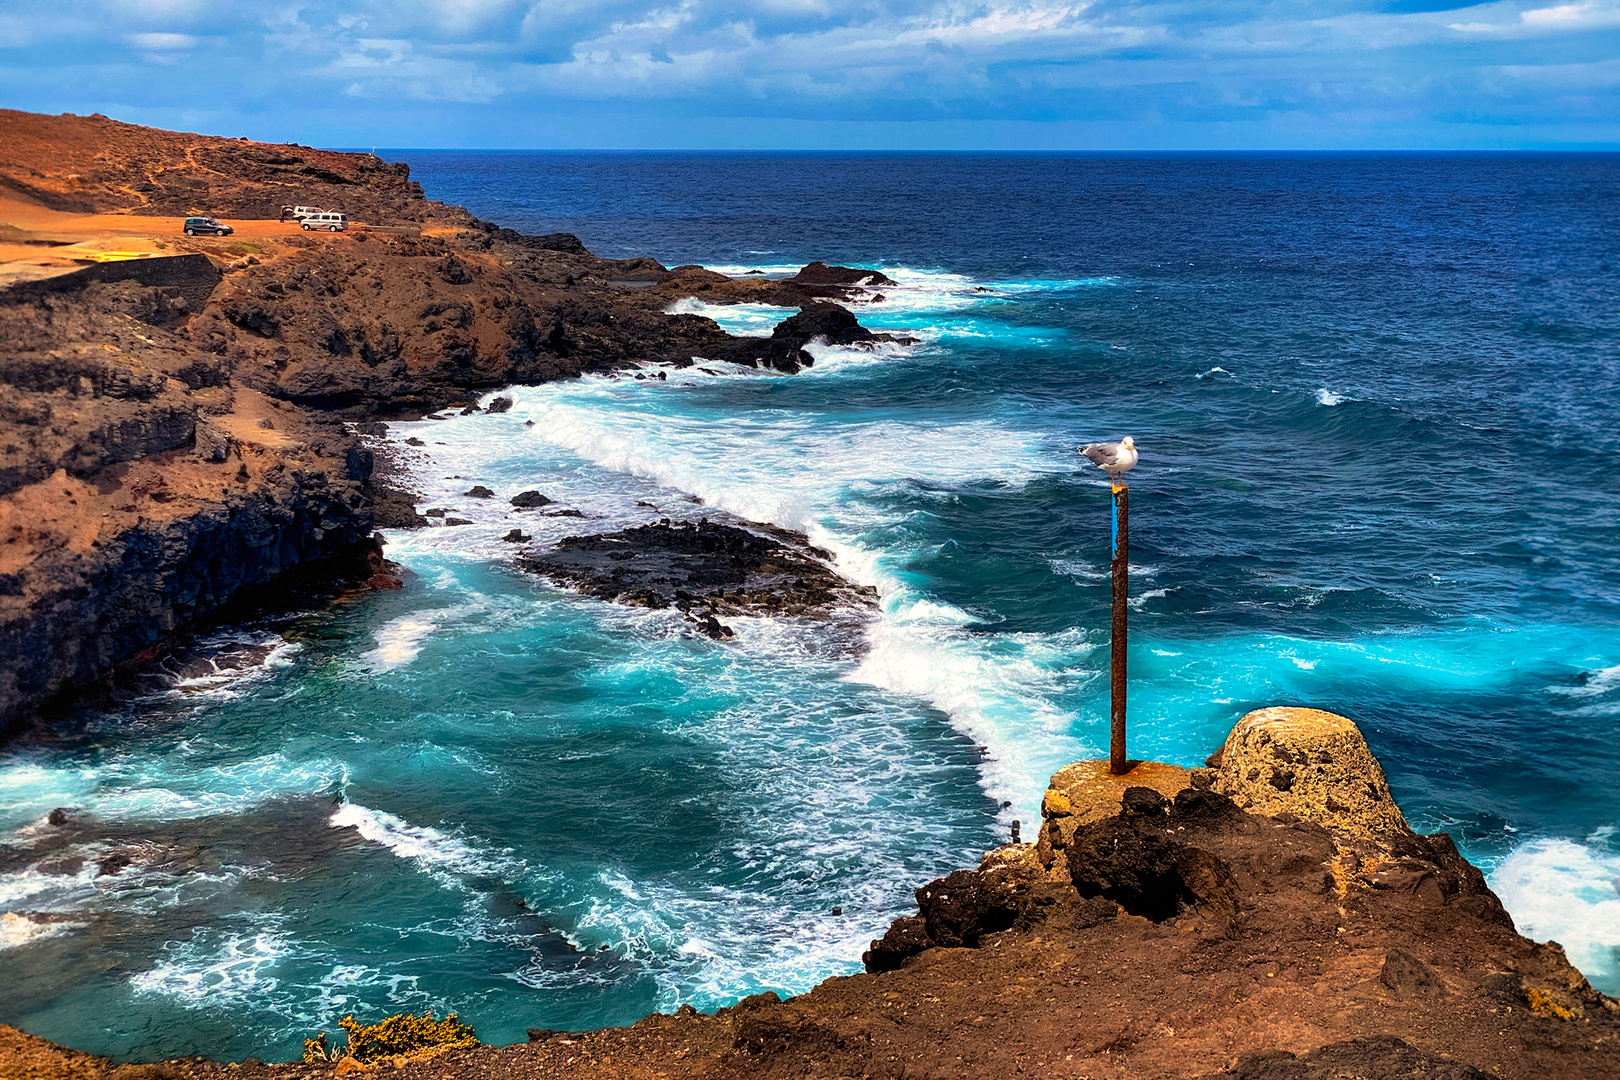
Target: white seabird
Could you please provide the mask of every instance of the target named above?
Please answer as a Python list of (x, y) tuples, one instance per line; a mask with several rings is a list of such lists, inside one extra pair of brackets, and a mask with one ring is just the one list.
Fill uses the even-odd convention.
[(1109, 473), (1112, 482), (1118, 484), (1123, 473), (1131, 470), (1136, 466), (1139, 456), (1132, 437), (1127, 436), (1120, 441), (1089, 444), (1076, 448), (1078, 453)]

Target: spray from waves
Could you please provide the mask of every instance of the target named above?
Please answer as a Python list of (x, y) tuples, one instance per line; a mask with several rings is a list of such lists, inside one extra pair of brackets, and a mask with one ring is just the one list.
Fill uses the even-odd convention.
[(1338, 405), (1347, 400), (1345, 396), (1325, 388), (1319, 388), (1315, 393), (1315, 397), (1319, 404), (1330, 407)]
[[(853, 287), (849, 303), (860, 310), (862, 321), (879, 320), (872, 325), (895, 325), (895, 320), (965, 312), (997, 305), (1028, 294), (1072, 292), (1120, 284), (1114, 277), (1008, 281), (983, 284), (958, 273), (891, 267), (883, 271), (894, 283)], [(714, 320), (727, 332), (741, 336), (768, 336), (778, 323), (796, 313), (796, 309), (763, 304), (718, 304), (685, 297), (666, 310), (666, 314), (695, 314)], [(943, 325), (905, 325), (908, 330), (927, 339), (943, 336), (997, 337), (1013, 328), (998, 327), (999, 334), (979, 331), (970, 325), (947, 324)], [(724, 266), (712, 268), (729, 276), (745, 276), (749, 269), (763, 269), (767, 278), (780, 278), (795, 272), (799, 267), (750, 267)]]
[(303, 646), (268, 631), (232, 629), (202, 637), (187, 646), (168, 655), (143, 677), (154, 688), (157, 696), (172, 695), (188, 696), (203, 695), (217, 696), (247, 692), (249, 685), (291, 665)]
[[(681, 415), (667, 385), (648, 395), (645, 383), (628, 386), (599, 379), (589, 383), (519, 389), (509, 413), (443, 421), (433, 429), (450, 451), (441, 466), (466, 473), (462, 455), (529, 454), (520, 443), (497, 443), (488, 429), (500, 425), (584, 459), (616, 476), (599, 482), (623, 484), (628, 476), (698, 496), (705, 504), (748, 519), (804, 529), (815, 544), (831, 551), (842, 575), (879, 589), (884, 619), (869, 633), (873, 649), (854, 678), (940, 707), (958, 728), (988, 749), (981, 781), (993, 799), (1015, 803), (1009, 816), (1031, 816), (1040, 799), (1039, 782), (1058, 767), (1091, 749), (1066, 734), (1075, 717), (1049, 703), (1054, 688), (1093, 646), (1079, 639), (998, 635), (994, 641), (973, 638), (965, 614), (931, 602), (907, 582), (901, 568), (915, 552), (874, 548), (862, 537), (893, 521), (882, 497), (898, 484), (950, 485), (989, 479), (1014, 487), (1065, 467), (1052, 462), (1042, 436), (989, 421), (884, 419), (853, 423), (782, 411), (728, 416), (723, 425), (706, 413)], [(975, 447), (971, 461), (963, 461), (963, 446)]]
[(33, 943), (44, 938), (59, 936), (82, 928), (87, 924), (67, 921), (37, 921), (12, 912), (0, 913), (0, 951)]
[(1583, 843), (1558, 837), (1529, 840), (1503, 859), (1490, 876), (1490, 883), (1524, 934), (1540, 941), (1556, 940), (1564, 944), (1569, 960), (1598, 987), (1612, 993), (1620, 988), (1620, 850), (1615, 847), (1616, 830), (1611, 827), (1598, 830)]
[(982, 747), (981, 785), (993, 800), (1012, 804), (1002, 816), (1031, 820), (1043, 796), (1046, 778), (1073, 760), (1095, 756), (1099, 749), (1074, 735), (1076, 714), (1054, 703), (1084, 658), (1098, 647), (1077, 630), (1055, 635), (1018, 634), (998, 635), (994, 642), (962, 633), (969, 617), (941, 606), (907, 597), (891, 577), (884, 603), (887, 618), (869, 631), (869, 652), (850, 678), (927, 702), (951, 718), (952, 724)]
[(797, 309), (763, 304), (712, 304), (693, 298), (684, 298), (668, 308), (665, 313), (672, 315), (687, 314), (698, 315), (716, 321), (725, 332), (738, 336), (769, 337), (775, 326), (787, 318), (797, 313)]
[[(573, 401), (548, 387), (524, 391), (511, 412), (536, 421), (536, 436), (611, 471), (648, 479), (660, 485), (699, 496), (704, 502), (745, 518), (798, 528), (816, 525), (815, 519), (840, 509), (857, 510), (842, 498), (846, 489), (858, 482), (912, 480), (950, 485), (965, 480), (961, 447), (974, 446), (973, 475), (1021, 485), (1058, 467), (1044, 460), (1038, 436), (1009, 430), (992, 422), (924, 423), (896, 419), (832, 425), (826, 418), (775, 411), (765, 417), (740, 417), (718, 426), (710, 416), (681, 416), (648, 408), (603, 409), (593, 401)], [(478, 430), (469, 424), (462, 437), (477, 440)]]

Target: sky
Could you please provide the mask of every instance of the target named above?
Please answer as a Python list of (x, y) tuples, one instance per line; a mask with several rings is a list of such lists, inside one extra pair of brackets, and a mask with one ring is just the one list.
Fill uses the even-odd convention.
[(1620, 0), (1511, 0), (1458, 7), (1444, 0), (1120, 0), (963, 3), (931, 0), (272, 0), (0, 0), (0, 106), (42, 112), (103, 113), (121, 120), (213, 134), (336, 147), (1089, 150), (1134, 149), (1620, 149)]

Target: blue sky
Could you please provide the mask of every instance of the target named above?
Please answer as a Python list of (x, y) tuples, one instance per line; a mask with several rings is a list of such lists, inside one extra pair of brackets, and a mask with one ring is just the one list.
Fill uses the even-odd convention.
[(1168, 148), (1620, 148), (1620, 0), (1508, 0), (1458, 8), (1440, 0), (1261, 0), (1125, 0), (959, 3), (930, 0), (344, 0), (312, 3), (232, 0), (0, 0), (0, 106), (37, 111), (91, 113), (160, 126), (327, 146), (633, 148), (1155, 149)]

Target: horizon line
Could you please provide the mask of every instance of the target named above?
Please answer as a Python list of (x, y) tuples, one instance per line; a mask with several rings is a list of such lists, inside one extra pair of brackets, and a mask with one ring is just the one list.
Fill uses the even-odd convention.
[(969, 155), (1034, 155), (1057, 156), (1065, 155), (1294, 154), (1335, 155), (1380, 154), (1438, 155), (1447, 154), (1492, 155), (1529, 154), (1620, 154), (1620, 143), (1541, 147), (1372, 147), (1338, 148), (1305, 147), (1209, 148), (973, 148), (769, 147), (507, 147), (489, 146), (467, 147), (439, 146), (322, 146), (313, 148), (334, 152), (495, 153), (577, 153), (636, 154), (659, 153), (726, 154)]

